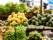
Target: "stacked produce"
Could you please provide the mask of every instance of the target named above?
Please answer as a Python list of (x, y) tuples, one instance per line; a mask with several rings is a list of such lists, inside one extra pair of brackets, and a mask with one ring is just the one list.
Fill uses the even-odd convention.
[(23, 13), (18, 12), (16, 15), (15, 12), (12, 12), (11, 16), (10, 14), (7, 20), (8, 25), (12, 25), (11, 26), (22, 24), (24, 25), (27, 24), (25, 25), (29, 24), (27, 22), (28, 20)]
[(26, 31), (24, 27), (25, 26), (19, 26), (17, 27), (16, 27), (15, 31), (16, 39), (14, 40), (26, 40)]
[(6, 32), (4, 34), (4, 40), (26, 40), (26, 34), (24, 26), (18, 26), (15, 28), (9, 26), (8, 28), (7, 26)]
[[(42, 40), (42, 37), (44, 36), (40, 35), (42, 34), (37, 31), (31, 31), (33, 32), (29, 32), (28, 40)], [(43, 40), (44, 40), (44, 39), (43, 38)]]
[[(33, 13), (34, 15), (41, 14), (40, 11), (40, 6), (34, 5), (32, 8)], [(42, 13), (44, 13), (44, 8), (42, 8)]]
[(15, 31), (14, 28), (10, 27), (6, 30), (6, 31), (4, 35), (4, 40), (15, 40), (15, 34), (14, 36)]
[(5, 5), (1, 4), (0, 5), (0, 15), (5, 15), (3, 14), (8, 15), (12, 13), (10, 12), (20, 12), (25, 13), (27, 11), (25, 10), (31, 9), (24, 3), (19, 3), (21, 4), (10, 2), (6, 3)]
[(34, 16), (30, 19), (29, 19), (28, 23), (31, 24), (39, 26), (40, 25), (49, 26), (53, 26), (53, 16), (52, 18), (51, 14), (37, 14), (37, 16)]
[[(32, 31), (30, 32), (29, 33), (27, 32), (27, 34), (26, 34), (26, 27), (25, 26), (29, 25), (30, 27), (27, 27), (28, 28), (30, 29), (31, 25), (32, 25), (33, 28), (33, 25), (40, 26), (40, 25), (43, 25), (43, 26), (51, 26), (52, 27), (53, 26), (53, 15), (52, 14), (48, 14), (48, 13), (44, 14), (44, 9), (42, 10), (42, 14), (40, 13), (40, 6), (36, 6), (36, 5), (32, 7), (32, 9), (29, 8), (25, 3), (20, 3), (19, 5), (18, 3), (8, 2), (8, 3), (6, 3), (5, 5), (2, 5), (2, 4), (0, 5), (0, 15), (9, 15), (6, 21), (6, 25), (4, 21), (0, 20), (0, 26), (5, 26), (5, 27), (0, 28), (0, 30), (1, 31), (0, 34), (2, 34), (2, 37), (4, 35), (4, 39), (3, 40), (44, 40), (44, 39), (42, 39), (42, 37), (44, 38), (41, 34), (41, 33), (35, 30), (35, 31)], [(26, 14), (28, 14), (28, 16), (30, 16), (28, 20)], [(9, 14), (11, 14), (10, 16)], [(27, 13), (25, 14), (25, 13)], [(6, 26), (7, 26), (7, 27)], [(28, 30), (27, 30), (28, 31)], [(30, 31), (30, 30), (29, 30)], [(28, 34), (28, 35), (27, 35)], [(27, 37), (26, 36), (27, 36)]]
[(32, 9), (27, 10), (26, 13), (27, 14), (32, 17), (32, 16), (36, 15), (35, 16), (38, 14), (43, 14), (44, 13), (44, 9), (42, 7), (42, 13), (40, 13), (40, 6), (38, 6), (34, 5), (32, 8)]
[(0, 21), (0, 26), (5, 26), (5, 22), (1, 20)]

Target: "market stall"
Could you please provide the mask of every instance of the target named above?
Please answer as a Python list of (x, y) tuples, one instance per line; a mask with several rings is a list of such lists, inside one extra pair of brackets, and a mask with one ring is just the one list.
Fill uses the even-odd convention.
[[(40, 4), (39, 2), (40, 5), (34, 4), (36, 5), (31, 6), (33, 7), (27, 5), (27, 3), (30, 1), (33, 5), (34, 0), (33, 2), (30, 0), (29, 1), (23, 0), (24, 1), (20, 0), (20, 2), (19, 3), (9, 2), (8, 2), (3, 5), (4, 4), (0, 4), (0, 40), (51, 40), (51, 36), (53, 39), (52, 34), (50, 37), (50, 33), (51, 35), (53, 31), (53, 15), (51, 11), (49, 10), (45, 10), (42, 5), (43, 5), (42, 1), (44, 0), (40, 0)], [(35, 2), (36, 2), (36, 1), (35, 0)]]

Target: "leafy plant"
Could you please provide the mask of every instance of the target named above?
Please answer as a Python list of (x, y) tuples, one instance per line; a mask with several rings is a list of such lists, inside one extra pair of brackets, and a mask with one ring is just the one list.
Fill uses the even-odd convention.
[(26, 32), (24, 26), (20, 26), (16, 27), (15, 31), (16, 29), (15, 35), (16, 33), (16, 40), (26, 40)]
[(15, 34), (14, 36), (15, 31), (14, 28), (10, 27), (10, 29), (9, 27), (5, 33), (4, 40), (15, 40)]

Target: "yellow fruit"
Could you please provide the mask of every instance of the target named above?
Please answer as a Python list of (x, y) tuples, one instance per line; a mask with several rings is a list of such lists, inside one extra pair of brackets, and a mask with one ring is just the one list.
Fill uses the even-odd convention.
[(16, 25), (18, 23), (16, 21), (12, 21), (14, 22), (10, 23), (10, 25)]
[(15, 20), (15, 17), (12, 17), (11, 19), (12, 21)]
[(24, 23), (24, 20), (22, 18), (21, 23)]
[(12, 16), (15, 15), (15, 12), (12, 12), (11, 16), (12, 14)]
[(24, 13), (17, 12), (19, 13), (16, 15), (24, 17), (25, 16)]
[(14, 14), (13, 17), (17, 18), (17, 14)]
[(31, 12), (31, 10), (27, 10), (27, 12)]
[(0, 35), (4, 33), (0, 32)]
[(44, 38), (43, 36), (42, 40), (46, 40), (45, 36)]
[(22, 16), (18, 16), (18, 20), (19, 18), (20, 20), (24, 18)]
[(25, 16), (23, 19), (24, 21), (28, 21), (28, 20)]
[(7, 28), (9, 29), (5, 32), (14, 32), (14, 28), (10, 27), (11, 28)]
[(12, 22), (11, 21), (11, 19), (7, 19), (8, 23)]
[(12, 15), (10, 15), (9, 14), (8, 19), (12, 18)]
[(21, 24), (21, 20), (19, 19), (17, 19), (17, 23), (20, 24)]

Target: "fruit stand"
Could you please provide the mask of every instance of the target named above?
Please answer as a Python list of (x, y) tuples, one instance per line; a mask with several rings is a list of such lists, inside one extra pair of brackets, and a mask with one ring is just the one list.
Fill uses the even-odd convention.
[[(44, 8), (42, 8), (42, 0), (40, 2), (41, 5), (40, 6), (34, 5), (31, 10), (31, 8), (27, 6), (27, 4), (23, 2), (21, 2), (19, 5), (18, 3), (8, 2), (8, 3), (6, 3), (5, 5), (0, 5), (0, 40), (47, 40), (48, 39), (49, 40), (50, 39), (51, 40), (48, 36), (49, 33), (49, 31), (47, 35), (46, 34), (45, 35), (43, 31), (47, 31), (50, 30), (50, 32), (53, 31), (53, 14), (51, 13), (50, 12), (46, 13), (48, 11), (44, 10)], [(45, 11), (46, 11), (46, 12)], [(46, 37), (45, 36), (46, 36)], [(48, 39), (49, 38), (49, 39)]]

